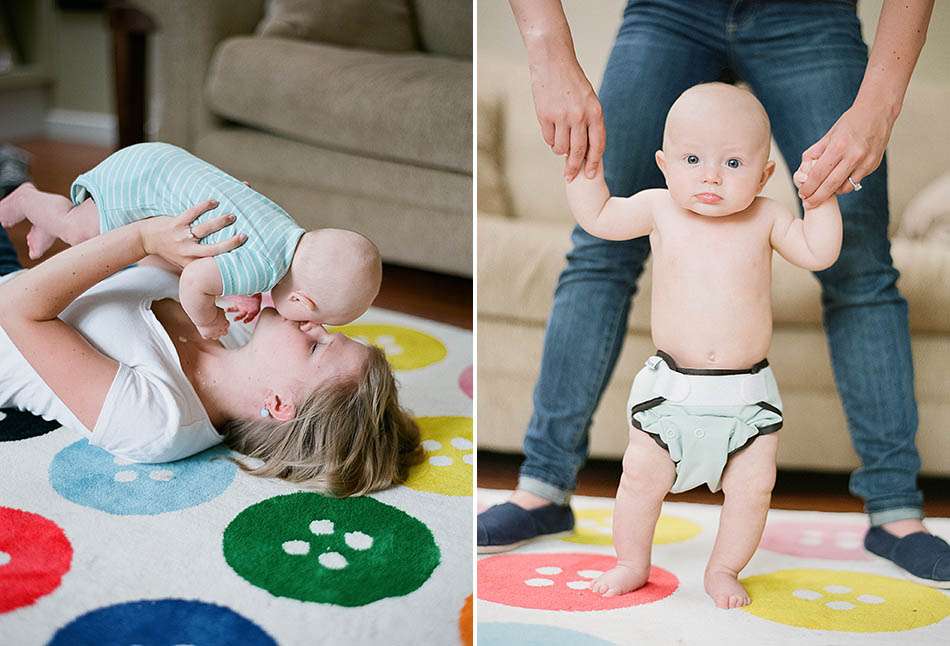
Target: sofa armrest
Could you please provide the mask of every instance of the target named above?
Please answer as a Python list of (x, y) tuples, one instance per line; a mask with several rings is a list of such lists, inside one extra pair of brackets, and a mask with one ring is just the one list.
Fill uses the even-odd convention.
[(199, 0), (130, 0), (131, 4), (151, 16), (157, 24), (150, 51), (149, 90), (153, 98), (149, 106), (154, 109), (149, 118), (158, 121), (158, 139), (190, 149), (201, 135), (219, 121), (207, 107), (203, 92), (212, 55), (219, 42), (234, 35), (251, 34), (263, 16), (265, 0)]

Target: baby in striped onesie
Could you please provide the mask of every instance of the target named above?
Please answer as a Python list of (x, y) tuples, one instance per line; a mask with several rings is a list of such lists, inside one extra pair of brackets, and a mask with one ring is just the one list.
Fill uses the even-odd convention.
[(228, 323), (223, 311), (214, 303), (217, 296), (230, 297), (228, 311), (237, 313), (235, 318), (250, 323), (261, 309), (261, 294), (270, 290), (276, 310), (286, 319), (317, 324), (343, 324), (354, 320), (368, 308), (379, 291), (382, 265), (376, 245), (356, 232), (327, 228), (306, 232), (277, 204), (221, 170), (178, 147), (163, 143), (142, 143), (119, 150), (72, 182), (70, 199), (38, 191), (31, 183), (24, 184), (0, 203), (0, 224), (9, 228), (26, 217), (33, 225), (27, 237), (31, 259), (41, 257), (57, 237), (72, 245), (139, 219), (160, 215), (175, 215), (210, 199), (219, 205), (199, 216), (195, 225), (228, 212), (236, 218), (232, 224), (201, 239), (205, 245), (221, 242), (243, 232), (247, 242), (232, 251), (193, 261), (183, 269), (180, 291), (181, 304), (204, 338), (217, 338), (227, 333)]

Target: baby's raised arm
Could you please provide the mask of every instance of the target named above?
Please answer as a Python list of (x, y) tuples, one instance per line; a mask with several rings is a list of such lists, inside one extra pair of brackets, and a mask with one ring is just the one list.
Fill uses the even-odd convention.
[(581, 172), (571, 181), (567, 182), (566, 188), (568, 203), (574, 218), (583, 229), (592, 235), (607, 240), (626, 240), (650, 234), (654, 226), (654, 203), (661, 189), (647, 189), (625, 198), (610, 196), (604, 179), (602, 166), (599, 166), (596, 176), (590, 180)]
[(780, 203), (769, 200), (769, 207), (774, 216), (770, 237), (770, 245), (792, 264), (813, 271), (819, 271), (830, 267), (837, 259), (842, 245), (842, 221), (836, 197), (832, 197), (813, 209), (805, 210), (803, 219), (798, 218)]
[(229, 324), (222, 310), (215, 305), (215, 298), (223, 293), (223, 284), (220, 273), (212, 258), (208, 257), (193, 261), (184, 268), (181, 274), (179, 293), (181, 305), (203, 338), (210, 339), (217, 338), (227, 333)]

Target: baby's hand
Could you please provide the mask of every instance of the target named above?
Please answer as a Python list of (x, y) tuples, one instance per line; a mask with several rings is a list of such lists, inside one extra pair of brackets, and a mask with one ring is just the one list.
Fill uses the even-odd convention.
[(802, 184), (807, 181), (808, 175), (814, 167), (816, 160), (810, 159), (802, 162), (802, 163), (798, 171), (793, 174), (793, 182), (797, 189), (800, 189)]
[(216, 307), (216, 316), (214, 320), (207, 324), (199, 326), (196, 322), (196, 327), (203, 339), (216, 339), (227, 334), (229, 323), (222, 310)]
[(234, 320), (246, 323), (251, 323), (257, 316), (261, 309), (261, 294), (257, 294), (252, 296), (230, 296), (225, 299), (228, 304), (226, 308), (226, 312), (236, 312)]

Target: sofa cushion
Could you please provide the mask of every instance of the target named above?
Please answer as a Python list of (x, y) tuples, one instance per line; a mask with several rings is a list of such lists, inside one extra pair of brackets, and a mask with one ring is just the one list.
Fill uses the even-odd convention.
[(416, 49), (416, 40), (408, 0), (270, 0), (265, 17), (257, 27), (256, 33), (262, 36), (293, 38), (349, 47), (389, 51), (410, 51)]
[(922, 240), (941, 241), (950, 248), (950, 173), (946, 173), (926, 187), (911, 201), (902, 217), (900, 231), (901, 235), (909, 238)]
[(472, 67), (471, 63), (423, 54), (386, 54), (276, 38), (238, 37), (225, 40), (214, 53), (205, 92), (210, 109), (221, 117), (306, 142), (376, 158), (470, 174), (472, 170)]
[(412, 0), (422, 49), (432, 53), (470, 60), (472, 59), (473, 36), (472, 3), (468, 0)]

